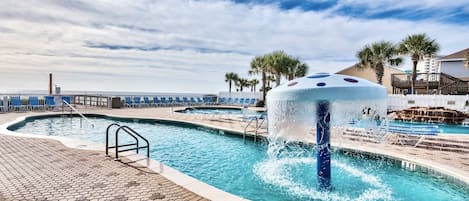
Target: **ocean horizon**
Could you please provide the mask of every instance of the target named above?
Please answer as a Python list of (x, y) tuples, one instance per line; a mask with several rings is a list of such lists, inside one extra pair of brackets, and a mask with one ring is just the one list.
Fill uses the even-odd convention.
[[(76, 90), (64, 90), (59, 94), (64, 95), (90, 95), (113, 96), (190, 96), (217, 95), (219, 93), (194, 93), (172, 92), (139, 92), (117, 91), (98, 91)], [(48, 90), (13, 90), (9, 91), (0, 91), (0, 96), (7, 95), (49, 95)]]

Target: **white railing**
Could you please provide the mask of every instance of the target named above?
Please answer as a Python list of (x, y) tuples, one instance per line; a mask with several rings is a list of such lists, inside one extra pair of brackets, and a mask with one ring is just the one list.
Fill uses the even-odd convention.
[(90, 123), (93, 128), (94, 128), (94, 124), (86, 117), (75, 108), (66, 101), (64, 100), (62, 100), (63, 102), (64, 103), (74, 111), (81, 116), (81, 118), (85, 119), (88, 123)]
[(238, 98), (249, 98), (249, 99), (253, 98), (261, 100), (262, 98), (262, 93), (258, 92), (230, 92), (232, 93), (226, 92), (219, 92), (218, 97), (218, 98), (222, 97), (227, 98), (233, 98), (231, 99)]
[(399, 110), (415, 106), (430, 107), (443, 107), (456, 110), (465, 112), (469, 112), (469, 95), (405, 95), (393, 94), (388, 96), (388, 110), (393, 110), (391, 111)]

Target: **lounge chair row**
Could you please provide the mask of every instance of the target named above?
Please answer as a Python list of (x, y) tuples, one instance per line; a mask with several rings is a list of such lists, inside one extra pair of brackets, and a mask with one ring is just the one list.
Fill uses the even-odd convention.
[[(29, 111), (40, 110), (52, 110), (59, 105), (56, 104), (55, 97), (53, 96), (44, 96), (43, 99), (39, 99), (39, 97), (35, 96), (29, 96), (26, 104), (23, 104), (23, 103), (20, 96), (10, 96), (8, 103), (8, 104), (4, 105), (3, 100), (0, 100), (0, 111), (5, 112), (7, 106), (9, 111), (26, 111), (31, 110)], [(63, 96), (61, 100), (65, 100), (68, 102), (70, 102), (71, 97), (67, 96)]]
[(138, 96), (133, 96), (135, 97), (125, 97), (124, 100), (124, 106), (127, 107), (148, 107), (155, 106), (153, 107), (162, 106), (172, 106), (195, 105), (210, 105), (215, 104), (217, 103), (213, 102), (211, 98), (203, 97), (204, 98), (198, 97), (160, 97), (156, 96), (152, 98), (152, 100), (151, 101), (149, 97), (143, 97), (143, 100), (142, 98)]
[(227, 97), (229, 98), (223, 97), (222, 96), (219, 100), (219, 104), (224, 105), (255, 105), (257, 103), (258, 99), (252, 98), (235, 98)]
[(223, 97), (219, 98), (218, 102), (213, 102), (211, 98), (205, 97), (201, 98), (201, 97), (163, 97), (154, 96), (151, 101), (149, 97), (145, 97), (135, 96), (133, 97), (125, 97), (124, 106), (129, 107), (135, 107), (168, 106), (173, 106), (196, 105), (211, 105), (215, 104), (226, 105), (255, 105), (259, 99), (251, 98), (239, 98)]

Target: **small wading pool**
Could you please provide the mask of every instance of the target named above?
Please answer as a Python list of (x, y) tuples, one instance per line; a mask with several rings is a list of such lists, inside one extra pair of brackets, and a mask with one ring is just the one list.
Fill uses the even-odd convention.
[(410, 128), (411, 127), (417, 125), (417, 126), (426, 125), (435, 126), (439, 127), (437, 129), (443, 134), (447, 133), (448, 134), (468, 134), (469, 136), (469, 126), (461, 125), (450, 124), (446, 124), (440, 123), (442, 124), (437, 124), (418, 122), (411, 122), (397, 121), (394, 121), (390, 122), (390, 125), (406, 126)]
[[(95, 125), (94, 129), (84, 121), (81, 129), (79, 117), (61, 117), (45, 116), (31, 118), (7, 128), (22, 133), (55, 136), (64, 136), (92, 141), (104, 144), (106, 127), (111, 123), (117, 122), (122, 125), (127, 125), (136, 130), (150, 141), (152, 158), (160, 161), (186, 174), (223, 190), (251, 200), (279, 201), (284, 200), (419, 200), (464, 201), (469, 200), (469, 191), (461, 186), (452, 183), (441, 177), (431, 176), (419, 170), (413, 171), (402, 169), (399, 161), (373, 156), (352, 154), (344, 151), (334, 151), (332, 158), (332, 184), (334, 188), (331, 192), (316, 191), (316, 168), (315, 154), (313, 147), (294, 144), (289, 145), (276, 159), (269, 158), (266, 152), (267, 148), (266, 142), (255, 143), (248, 139), (245, 144), (239, 135), (221, 134), (215, 130), (183, 123), (149, 120), (114, 118), (99, 116), (89, 117)], [(122, 135), (121, 142), (130, 140)]]
[[(177, 110), (176, 112), (191, 114), (199, 114), (218, 115), (243, 115), (243, 109), (238, 108), (220, 107), (189, 107), (182, 110)], [(248, 110), (248, 115), (252, 115), (261, 114), (264, 112), (260, 111)]]
[[(411, 122), (399, 121), (395, 120), (393, 121), (389, 121), (388, 126), (391, 127), (398, 127), (410, 130), (414, 128), (418, 128), (420, 126), (426, 126), (433, 127), (437, 130), (442, 134), (468, 134), (469, 136), (469, 126), (467, 125), (444, 124), (442, 123), (433, 123), (415, 122)], [(365, 125), (353, 125), (351, 126), (361, 127), (365, 127)]]

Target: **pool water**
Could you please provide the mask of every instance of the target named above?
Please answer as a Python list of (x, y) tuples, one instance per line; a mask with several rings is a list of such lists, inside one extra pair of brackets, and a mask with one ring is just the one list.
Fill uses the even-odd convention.
[(411, 122), (397, 121), (394, 121), (390, 122), (390, 125), (407, 126), (409, 127), (417, 125), (430, 125), (437, 126), (441, 133), (454, 134), (469, 134), (469, 126), (462, 125), (448, 124), (437, 124), (418, 122)]
[[(425, 126), (436, 127), (435, 129), (439, 131), (439, 133), (444, 134), (469, 134), (469, 126), (467, 125), (446, 124), (440, 123), (439, 124), (435, 123), (416, 122), (396, 121), (388, 121), (388, 126), (392, 127), (394, 126), (407, 128), (411, 129), (412, 127), (419, 126)], [(359, 123), (355, 126), (363, 127), (365, 126)]]
[[(243, 114), (243, 110), (238, 108), (194, 108), (190, 107), (192, 108), (187, 108), (184, 110), (180, 110), (176, 112), (191, 114), (199, 114), (218, 115), (241, 115)], [(257, 112), (253, 110), (248, 110), (248, 115), (253, 115), (260, 114), (260, 112)]]
[[(81, 129), (79, 117), (47, 117), (49, 118), (30, 119), (8, 128), (17, 132), (44, 135), (65, 136), (98, 142), (104, 144), (106, 127), (111, 123), (117, 122), (122, 125), (127, 125), (146, 137), (151, 143), (151, 158), (158, 160), (186, 174), (223, 190), (251, 200), (267, 201), (286, 200), (442, 200), (469, 200), (469, 192), (441, 178), (434, 177), (418, 171), (409, 171), (401, 168), (400, 163), (396, 161), (374, 157), (359, 156), (341, 151), (334, 151), (332, 157), (332, 178), (333, 190), (329, 192), (316, 191), (316, 169), (315, 154), (312, 147), (305, 147), (295, 144), (288, 145), (276, 158), (270, 158), (267, 154), (267, 146), (265, 142), (255, 143), (248, 139), (245, 144), (240, 136), (221, 134), (215, 130), (185, 124), (164, 122), (160, 123), (154, 120), (144, 120), (122, 119), (103, 117), (90, 117), (91, 121), (95, 124), (94, 129), (84, 121)], [(120, 143), (131, 139), (121, 137)]]

